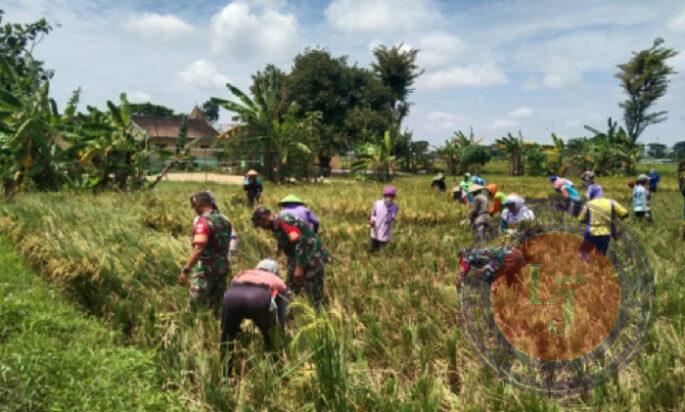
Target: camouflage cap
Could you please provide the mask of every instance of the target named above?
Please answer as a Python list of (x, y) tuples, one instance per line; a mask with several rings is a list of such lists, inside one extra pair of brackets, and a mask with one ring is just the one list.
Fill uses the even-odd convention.
[(259, 221), (260, 221), (262, 217), (270, 215), (272, 211), (265, 206), (261, 205), (256, 207), (253, 211), (252, 220), (252, 222), (255, 227), (259, 226)]

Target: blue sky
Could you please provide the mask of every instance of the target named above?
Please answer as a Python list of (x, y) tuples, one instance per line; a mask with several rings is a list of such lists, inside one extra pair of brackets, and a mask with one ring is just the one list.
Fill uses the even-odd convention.
[[(114, 99), (124, 90), (133, 101), (152, 101), (186, 112), (211, 96), (228, 97), (224, 84), (227, 79), (244, 89), (250, 84), (250, 75), (270, 61), (287, 70), (294, 55), (307, 47), (324, 46), (335, 55), (347, 55), (350, 61), (365, 67), (370, 62), (374, 45), (402, 44), (420, 49), (419, 63), (426, 70), (415, 86), (412, 111), (405, 124), (417, 138), (440, 143), (455, 130), (472, 130), (486, 144), (508, 132), (520, 131), (530, 140), (549, 143), (551, 131), (565, 138), (585, 135), (583, 124), (603, 128), (609, 116), (622, 119), (618, 104), (623, 97), (615, 75), (616, 65), (627, 60), (631, 51), (649, 47), (655, 37), (662, 36), (668, 46), (685, 51), (685, 1), (527, 1), (343, 0), (321, 1), (255, 0), (186, 2), (166, 1), (3, 0), (7, 21), (27, 22), (45, 16), (56, 28), (34, 51), (56, 72), (52, 87), (53, 94), (62, 105), (76, 87), (83, 88), (82, 103), (102, 106), (107, 99)], [(655, 109), (669, 111), (668, 121), (648, 128), (641, 141), (671, 143), (685, 139), (685, 53), (670, 61), (680, 73), (672, 78), (670, 90)]]

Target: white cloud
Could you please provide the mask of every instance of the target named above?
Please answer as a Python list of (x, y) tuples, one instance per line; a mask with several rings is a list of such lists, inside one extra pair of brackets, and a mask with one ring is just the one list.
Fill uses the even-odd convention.
[(443, 32), (434, 32), (423, 36), (420, 40), (419, 45), (420, 51), (418, 55), (418, 61), (420, 66), (425, 67), (433, 67), (442, 66), (449, 63), (457, 55), (463, 50), (463, 44), (456, 36)]
[(456, 130), (460, 124), (464, 121), (463, 117), (457, 114), (441, 111), (433, 111), (428, 114), (427, 119), (432, 128), (439, 130)]
[(546, 88), (560, 89), (575, 85), (580, 84), (582, 80), (582, 75), (580, 70), (573, 62), (558, 58), (553, 58), (550, 63), (545, 66), (545, 73), (542, 82)]
[(334, 0), (329, 4), (324, 13), (329, 24), (339, 30), (346, 32), (404, 32), (435, 24), (442, 19), (435, 4), (427, 0)]
[(129, 102), (134, 103), (143, 103), (152, 101), (152, 97), (150, 94), (137, 90), (131, 90), (133, 91), (128, 91), (126, 92), (127, 96)]
[(516, 121), (508, 118), (503, 118), (505, 119), (498, 119), (494, 120), (491, 124), (487, 126), (487, 129), (492, 130), (499, 130), (510, 129), (518, 124), (517, 123)]
[(159, 39), (163, 41), (170, 41), (189, 34), (193, 32), (193, 27), (179, 18), (171, 14), (163, 15), (152, 13), (147, 13), (140, 16), (130, 17), (123, 26), (128, 31), (139, 35), (148, 39)]
[(293, 14), (284, 14), (269, 8), (264, 8), (254, 13), (248, 4), (242, 3), (230, 3), (211, 18), (212, 48), (215, 52), (227, 51), (232, 57), (243, 58), (259, 55), (271, 57), (288, 55), (294, 45), (297, 35), (297, 20)]
[(418, 81), (418, 87), (429, 89), (457, 87), (480, 87), (495, 86), (505, 84), (509, 81), (504, 72), (497, 66), (490, 63), (481, 65), (459, 66), (455, 66), (445, 69), (427, 73), (420, 77)]
[(183, 84), (190, 86), (197, 89), (206, 90), (211, 90), (224, 87), (225, 83), (229, 81), (228, 77), (220, 73), (214, 65), (207, 61), (201, 59), (195, 61), (180, 71), (178, 75)]
[(670, 20), (667, 27), (670, 30), (677, 33), (685, 33), (685, 11), (683, 11), (683, 12)]
[(525, 106), (521, 106), (511, 111), (508, 115), (508, 117), (513, 118), (524, 118), (529, 116), (533, 113), (532, 109), (529, 108)]

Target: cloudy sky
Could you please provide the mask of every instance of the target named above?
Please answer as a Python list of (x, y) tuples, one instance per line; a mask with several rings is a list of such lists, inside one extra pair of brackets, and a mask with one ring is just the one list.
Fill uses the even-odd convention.
[(584, 123), (603, 128), (607, 117), (622, 118), (618, 103), (623, 98), (615, 75), (616, 65), (627, 60), (631, 51), (649, 47), (655, 37), (663, 37), (668, 45), (684, 52), (670, 61), (680, 73), (672, 78), (671, 88), (656, 109), (669, 111), (669, 120), (646, 130), (642, 141), (669, 143), (685, 139), (685, 3), (681, 0), (645, 1), (575, 1), (509, 0), (505, 1), (371, 0), (236, 0), (232, 1), (130, 0), (2, 0), (6, 21), (27, 22), (44, 16), (56, 28), (34, 51), (56, 72), (51, 91), (62, 105), (74, 89), (82, 87), (82, 104), (100, 105), (125, 90), (132, 101), (152, 101), (186, 112), (211, 96), (228, 97), (224, 84), (228, 79), (243, 89), (249, 85), (250, 74), (271, 62), (287, 70), (295, 54), (307, 47), (321, 46), (362, 66), (369, 65), (375, 45), (403, 44), (420, 49), (419, 63), (426, 70), (415, 86), (412, 111), (405, 124), (418, 138), (440, 143), (455, 130), (473, 130), (486, 144), (509, 131), (521, 131), (530, 140), (548, 142), (551, 131), (565, 137), (584, 135)]

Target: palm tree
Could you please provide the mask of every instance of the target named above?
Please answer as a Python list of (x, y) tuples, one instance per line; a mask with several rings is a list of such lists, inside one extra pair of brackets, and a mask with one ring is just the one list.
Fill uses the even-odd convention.
[(509, 173), (513, 176), (520, 176), (525, 173), (524, 164), (522, 160), (525, 144), (520, 131), (519, 132), (518, 137), (514, 137), (511, 133), (507, 133), (507, 136), (496, 140), (498, 147), (509, 154)]

